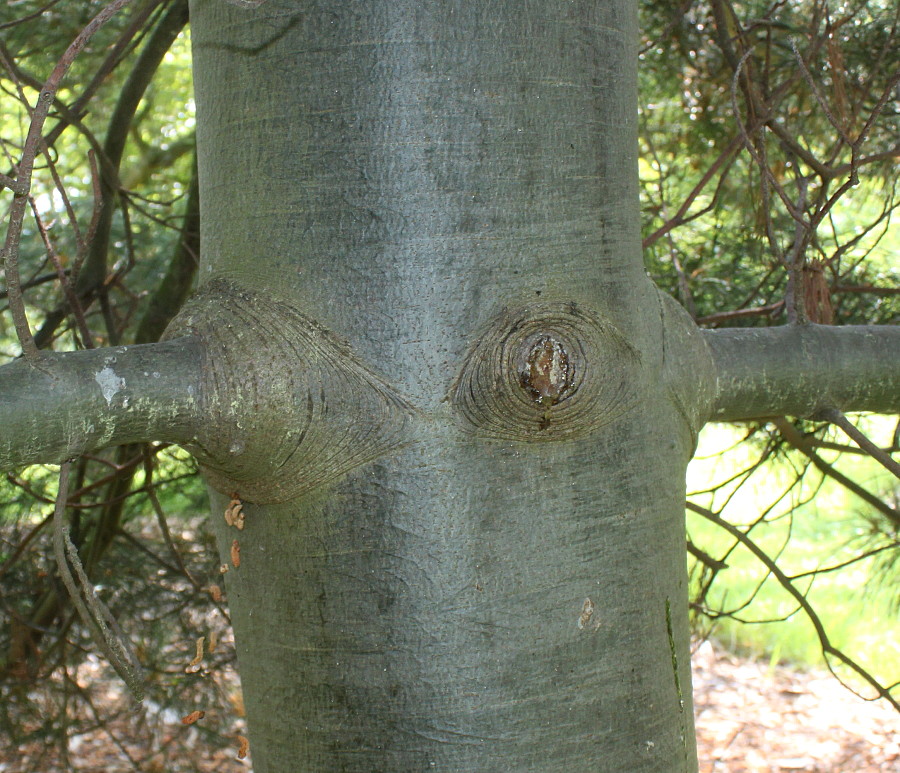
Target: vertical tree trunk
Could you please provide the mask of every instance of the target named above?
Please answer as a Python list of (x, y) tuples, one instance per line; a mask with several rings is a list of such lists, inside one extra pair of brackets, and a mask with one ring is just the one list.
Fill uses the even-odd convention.
[[(215, 0), (197, 0), (192, 7), (202, 211), (202, 278), (209, 289), (181, 324), (212, 341), (240, 341), (227, 363), (207, 366), (228, 429), (196, 443), (213, 485), (213, 519), (224, 557), (238, 539), (241, 563), (226, 574), (257, 773), (309, 771), (695, 771), (690, 687), (683, 517), (684, 473), (709, 397), (710, 357), (644, 275), (640, 254), (636, 157), (636, 5), (633, 1), (456, 3), (449, 0), (298, 3), (272, 0), (250, 11)], [(228, 406), (259, 392), (275, 382), (271, 422), (238, 415)], [(245, 500), (246, 526), (241, 532), (225, 524), (223, 514), (234, 492)], [(250, 374), (259, 387), (230, 385), (231, 376)]]

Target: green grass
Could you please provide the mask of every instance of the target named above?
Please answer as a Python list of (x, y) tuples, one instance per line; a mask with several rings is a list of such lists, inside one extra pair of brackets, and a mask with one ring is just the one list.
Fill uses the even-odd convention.
[[(838, 484), (826, 480), (816, 471), (807, 472), (800, 484), (792, 487), (802, 457), (789, 456), (755, 470), (741, 486), (732, 482), (714, 494), (698, 493), (750, 466), (759, 456), (761, 443), (736, 443), (747, 429), (711, 424), (703, 433), (697, 455), (688, 472), (689, 500), (717, 511), (729, 522), (746, 527), (768, 510), (767, 518), (752, 530), (752, 536), (787, 574), (794, 575), (842, 564), (879, 541), (872, 509)], [(900, 680), (900, 615), (895, 604), (900, 588), (898, 569), (885, 570), (884, 555), (796, 581), (820, 617), (830, 641), (886, 685)], [(728, 568), (721, 572), (707, 600), (708, 606), (735, 611), (735, 619), (718, 619), (712, 628), (713, 636), (734, 650), (781, 662), (820, 667), (825, 665), (819, 639), (808, 617), (755, 556), (742, 546), (727, 555)], [(896, 492), (896, 481), (871, 459), (844, 454), (836, 465), (871, 491), (886, 496)], [(718, 559), (735, 544), (731, 536), (701, 516), (688, 511), (688, 534), (695, 545)], [(875, 438), (886, 440), (893, 426), (874, 417), (868, 422)], [(824, 450), (822, 456), (833, 462), (837, 455)], [(836, 434), (830, 439), (847, 442)]]

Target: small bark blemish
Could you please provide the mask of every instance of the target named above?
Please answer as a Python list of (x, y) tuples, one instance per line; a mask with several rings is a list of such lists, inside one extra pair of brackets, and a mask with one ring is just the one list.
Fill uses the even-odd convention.
[(535, 402), (542, 405), (551, 406), (559, 402), (574, 383), (574, 368), (562, 343), (551, 336), (543, 336), (533, 343), (525, 359), (525, 367), (520, 375), (522, 384), (528, 391)]
[(599, 629), (600, 625), (600, 621), (596, 620), (591, 624), (592, 618), (597, 607), (590, 598), (586, 598), (583, 603), (582, 610), (577, 622), (577, 626), (579, 630), (590, 630), (595, 631)]
[(181, 718), (181, 723), (185, 725), (192, 725), (201, 719), (205, 718), (205, 711), (200, 710), (196, 710)]
[(245, 519), (245, 514), (243, 511), (243, 503), (235, 492), (232, 497), (224, 513), (224, 518), (228, 526), (243, 530)]

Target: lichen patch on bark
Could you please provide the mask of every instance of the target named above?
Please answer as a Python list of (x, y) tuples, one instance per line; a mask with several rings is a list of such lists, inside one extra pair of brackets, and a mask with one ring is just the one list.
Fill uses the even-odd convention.
[(112, 368), (107, 364), (105, 367), (95, 374), (95, 380), (100, 388), (107, 405), (111, 405), (113, 399), (117, 393), (125, 388), (126, 384), (125, 379), (118, 376)]

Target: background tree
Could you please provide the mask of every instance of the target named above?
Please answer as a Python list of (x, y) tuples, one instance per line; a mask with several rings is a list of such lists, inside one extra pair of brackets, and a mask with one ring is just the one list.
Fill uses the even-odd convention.
[[(782, 6), (703, 4), (685, 5), (676, 15), (667, 4), (645, 6), (645, 95), (653, 88), (666, 95), (683, 93), (682, 103), (645, 96), (643, 101), (655, 107), (642, 113), (643, 127), (647, 265), (662, 284), (668, 283), (694, 318), (711, 325), (737, 320), (744, 324), (783, 314), (795, 322), (830, 322), (829, 313), (844, 322), (888, 322), (896, 319), (895, 290), (888, 274), (871, 255), (893, 209), (892, 159), (896, 158), (896, 105), (891, 100), (896, 83), (896, 19), (885, 18), (889, 11), (866, 3), (833, 20), (825, 3), (812, 3), (794, 18)], [(15, 269), (18, 211), (30, 203), (33, 215), (18, 255), (29, 311), (37, 323), (36, 346), (45, 347), (59, 335), (62, 348), (155, 341), (176, 312), (191, 285), (197, 254), (196, 196), (184, 150), (190, 148), (190, 133), (152, 106), (166, 103), (166, 88), (177, 93), (177, 77), (164, 69), (166, 51), (185, 22), (185, 4), (150, 2), (114, 17), (98, 30), (64, 81), (69, 92), (56, 92), (53, 117), (60, 128), (43, 128), (53, 152), (19, 139), (9, 126), (9, 187), (17, 193), (11, 214), (13, 242), (7, 241), (7, 265)], [(431, 210), (414, 199), (429, 189), (397, 188), (392, 195), (405, 206), (395, 210), (395, 221), (363, 195), (377, 188), (384, 197), (386, 190), (353, 170), (343, 148), (348, 138), (363, 138), (362, 117), (368, 114), (374, 124), (402, 137), (400, 125), (364, 101), (331, 106), (324, 114), (329, 127), (311, 120), (296, 106), (280, 107), (285, 90), (275, 83), (263, 88), (259, 85), (275, 71), (271, 51), (291, 51), (297, 44), (293, 26), (303, 27), (300, 17), (281, 18), (278, 6), (251, 11), (209, 3), (201, 6), (198, 30), (215, 31), (208, 43), (206, 75), (199, 91), (220, 94), (216, 78), (232, 87), (246, 86), (247, 115), (274, 113), (269, 125), (285, 127), (286, 157), (298, 155), (299, 167), (275, 172), (256, 160), (258, 140), (239, 146), (249, 154), (241, 165), (234, 137), (220, 144), (215, 127), (223, 125), (221, 114), (210, 108), (209, 147), (221, 148), (208, 156), (205, 180), (209, 190), (229, 189), (227, 199), (217, 199), (216, 214), (205, 219), (206, 249), (214, 248), (207, 265), (218, 275), (246, 277), (249, 269), (222, 261), (235, 260), (260, 240), (241, 218), (265, 201), (269, 225), (256, 224), (273, 244), (291, 244), (299, 237), (335, 248), (329, 256), (326, 247), (305, 248), (306, 300), (298, 305), (301, 316), (282, 307), (279, 313), (288, 314), (299, 341), (317, 329), (309, 318), (340, 320), (339, 333), (350, 338), (357, 353), (376, 346), (384, 362), (393, 362), (397, 351), (375, 342), (365, 328), (386, 331), (391, 328), (361, 316), (356, 320), (353, 304), (370, 303), (371, 289), (352, 290), (340, 313), (319, 309), (327, 296), (309, 297), (309, 291), (331, 286), (322, 271), (341, 273), (333, 257), (349, 249), (361, 256), (375, 244), (390, 243), (404, 234), (402, 223), (414, 211), (433, 238), (441, 229), (425, 215)], [(551, 128), (559, 118), (540, 110), (519, 128), (529, 141), (523, 144), (511, 133), (506, 157), (495, 143), (479, 140), (489, 162), (481, 172), (440, 156), (441, 147), (465, 147), (459, 138), (470, 136), (472, 115), (479, 115), (489, 139), (499, 126), (512, 129), (518, 108), (516, 98), (501, 96), (499, 81), (528, 80), (517, 70), (506, 72), (510, 61), (472, 43), (470, 23), (474, 23), (505, 46), (500, 24), (476, 13), (475, 19), (441, 20), (436, 30), (457, 29), (474, 50), (456, 49), (445, 58), (485, 72), (451, 70), (457, 83), (444, 92), (435, 85), (430, 109), (435, 118), (419, 127), (434, 143), (424, 156), (399, 154), (409, 179), (422, 164), (441, 171), (429, 184), (439, 191), (472, 190), (472, 203), (461, 208), (455, 227), (467, 233), (516, 231), (540, 213), (548, 233), (529, 239), (530, 248), (500, 246), (494, 253), (479, 242), (485, 266), (481, 274), (462, 279), (462, 286), (496, 291), (504, 303), (513, 303), (506, 295), (522, 298), (527, 283), (530, 303), (520, 307), (523, 318), (496, 316), (491, 298), (469, 298), (467, 323), (456, 322), (459, 344), (449, 362), (457, 363), (472, 342), (460, 331), (479, 319), (487, 338), (536, 317), (557, 336), (540, 334), (513, 375), (528, 374), (527, 385), (541, 415), (536, 422), (540, 432), (578, 433), (577, 424), (555, 424), (565, 403), (568, 373), (582, 373), (585, 364), (564, 362), (561, 352), (571, 336), (598, 345), (601, 341), (621, 358), (619, 373), (628, 374), (628, 346), (618, 338), (610, 321), (628, 332), (629, 345), (634, 344), (633, 319), (619, 306), (628, 304), (603, 292), (603, 313), (599, 319), (587, 312), (575, 322), (551, 322), (564, 313), (552, 304), (574, 296), (565, 291), (572, 274), (564, 270), (532, 288), (535, 269), (550, 277), (546, 256), (533, 254), (541, 243), (566, 244), (573, 227), (570, 213), (581, 212), (586, 233), (597, 235), (597, 218), (609, 204), (592, 189), (570, 188), (563, 170), (579, 168), (598, 151), (580, 134), (573, 138), (571, 153), (551, 162), (541, 159)], [(18, 398), (11, 404), (2, 441), (14, 460), (20, 463), (23, 437), (47, 440), (28, 460), (62, 459), (79, 449), (120, 442), (155, 439), (196, 442), (197, 419), (187, 398), (173, 402), (178, 421), (151, 406), (146, 412), (116, 413), (113, 427), (90, 421), (105, 401), (109, 408), (118, 391), (117, 370), (127, 363), (107, 363), (110, 351), (98, 351), (95, 359), (60, 360), (72, 414), (81, 414), (88, 422), (62, 423), (39, 432)], [(852, 360), (842, 358), (867, 339), (816, 332), (828, 344), (787, 372), (779, 365), (778, 399), (757, 399), (754, 367), (759, 367), (752, 336), (734, 335), (711, 339), (729, 341), (715, 353), (735, 377), (733, 394), (718, 398), (730, 411), (724, 418), (764, 417), (767, 410), (793, 410), (802, 415), (821, 407), (821, 379), (828, 375), (841, 382), (853, 376), (856, 396), (844, 406), (896, 409), (896, 365), (890, 371), (868, 351), (858, 351)], [(127, 503), (147, 496), (152, 506), (158, 477), (148, 460), (165, 448), (155, 445), (143, 450), (127, 444), (113, 455), (85, 456), (72, 465), (69, 505), (70, 533), (89, 577), (96, 583), (113, 546), (127, 536)], [(45, 672), (71, 656), (63, 642), (73, 617), (61, 600), (60, 586), (46, 573), (41, 582), (19, 583), (25, 592), (15, 603), (7, 663), (12, 676), (23, 677), (29, 668)], [(2, 52), (8, 75), (9, 94), (21, 100), (23, 128), (50, 103), (37, 100), (38, 109), (30, 111), (43, 78), (87, 20), (57, 15), (53, 7), (44, 11), (38, 28), (23, 14), (21, 24), (12, 24)], [(383, 380), (389, 367), (370, 368), (368, 356), (340, 374), (351, 385), (367, 384), (379, 395), (364, 414), (384, 410), (383, 427), (399, 429), (399, 437), (420, 419), (409, 417), (407, 401), (395, 399)], [(679, 701), (684, 691), (685, 641), (680, 600), (668, 602), (655, 612), (660, 640), (655, 642), (657, 662), (682, 658), (674, 683)], [(858, 176), (870, 181), (873, 201), (881, 201), (862, 229), (837, 216)], [(380, 480), (343, 495), (361, 507), (377, 502), (374, 512), (391, 512), (383, 493), (394, 490), (388, 461), (372, 468)], [(666, 365), (667, 381), (695, 423), (702, 415), (702, 397), (692, 380), (669, 361)], [(371, 59), (380, 74), (376, 81), (394, 87), (416, 81), (403, 73), (420, 71), (421, 62), (388, 56)], [(39, 530), (23, 522), (24, 532), (9, 539), (14, 548), (3, 569), (23, 566), (14, 560), (30, 553), (40, 573)], [(182, 344), (152, 350), (152, 359), (136, 364), (135, 374), (165, 372), (151, 364), (168, 355), (189, 375), (189, 362), (197, 357)], [(215, 308), (229, 310), (231, 317), (217, 320), (221, 328), (237, 324), (244, 308), (263, 314), (250, 296), (242, 302), (231, 298), (232, 291), (219, 284)], [(165, 275), (160, 269), (160, 224), (183, 207), (177, 240)], [(255, 262), (249, 273), (261, 272), (263, 288), (282, 296), (280, 285), (293, 269), (277, 257), (268, 269)], [(525, 445), (541, 458), (541, 485), (551, 485), (560, 447), (559, 443)], [(520, 199), (526, 168), (540, 181), (536, 190), (568, 192), (558, 201)], [(815, 454), (820, 435), (804, 437), (809, 427), (780, 423), (786, 441)], [(577, 631), (591, 630), (597, 599), (578, 598), (574, 618)], [(609, 247), (597, 247), (594, 253), (580, 255), (588, 275), (610, 269)], [(318, 30), (322, 40), (356, 34), (354, 25), (338, 15)], [(24, 490), (52, 498), (52, 486), (38, 472), (13, 480)], [(870, 491), (870, 499), (881, 503), (886, 544), (896, 544), (896, 510)], [(633, 769), (653, 769), (661, 752), (666, 770), (671, 769), (670, 748), (643, 747), (647, 762), (631, 762)], [(237, 472), (223, 463), (235, 439), (229, 436), (225, 449), (214, 449), (204, 458), (208, 466), (226, 468), (223, 474), (233, 479)], [(253, 670), (267, 663), (269, 639), (241, 655)], [(474, 395), (487, 386), (478, 368), (461, 371), (456, 384), (470, 385)], [(86, 174), (84, 155), (77, 153), (76, 133), (97, 152), (93, 178)], [(285, 209), (279, 202), (296, 200), (297, 179), (307, 180), (305, 204), (299, 222), (296, 210)], [(497, 446), (488, 444), (463, 466), (497, 463)], [(509, 500), (485, 498), (477, 507), (510, 518)], [(457, 387), (456, 398), (464, 413), (478, 421), (494, 421), (476, 404), (468, 406)], [(329, 348), (327, 334), (310, 339), (326, 359), (343, 357), (343, 350)], [(172, 559), (167, 570), (180, 574), (196, 591), (212, 582), (209, 576), (198, 582)], [(351, 435), (339, 454), (362, 448), (365, 453), (375, 453), (364, 436)], [(142, 388), (170, 397), (179, 383), (157, 384), (151, 374)], [(46, 167), (46, 178), (28, 179), (29, 153)], [(721, 558), (708, 556), (694, 546), (711, 574), (717, 577), (724, 563)], [(116, 108), (103, 110), (104, 99), (95, 96), (96, 109), (88, 111), (88, 98), (107, 88)], [(229, 26), (244, 27), (231, 44), (219, 39), (226, 14)], [(376, 163), (380, 180), (396, 185), (406, 177)], [(604, 385), (595, 402), (609, 402), (616, 388), (627, 390), (622, 381)], [(518, 159), (509, 174), (510, 188), (503, 187), (499, 158)], [(213, 509), (224, 511), (232, 492), (220, 483)], [(667, 742), (677, 744), (686, 726), (684, 718), (671, 724)], [(204, 329), (208, 347), (211, 333), (202, 317), (215, 314), (200, 304), (195, 328)], [(572, 458), (577, 461), (595, 457), (592, 436)], [(506, 205), (494, 211), (479, 195), (479, 185)], [(408, 398), (421, 386), (407, 383), (411, 374), (394, 373)], [(359, 420), (352, 404), (362, 398), (350, 389), (348, 433)], [(496, 539), (498, 555), (502, 554), (500, 537), (492, 532), (471, 538), (469, 546)], [(369, 588), (365, 597), (374, 603), (393, 597), (385, 589)], [(46, 400), (29, 379), (32, 369), (8, 370)], [(20, 308), (17, 324), (25, 354), (31, 349)], [(182, 476), (185, 461), (163, 465), (162, 475)], [(336, 61), (353, 73), (360, 63), (351, 57), (334, 59), (331, 51), (329, 68)], [(521, 545), (522, 534), (512, 525), (502, 544)], [(126, 257), (109, 266), (109, 244), (117, 244)], [(251, 502), (249, 473), (237, 470), (243, 477), (239, 492)], [(611, 542), (626, 559), (633, 536)], [(231, 533), (220, 528), (224, 556), (230, 561)], [(873, 395), (874, 381), (882, 381), (880, 401), (860, 400), (858, 395)], [(70, 229), (49, 228), (55, 207)], [(379, 534), (375, 523), (360, 523), (364, 540)], [(392, 24), (425, 24), (421, 16), (411, 12), (408, 22), (388, 16)], [(620, 147), (600, 157), (628, 159), (631, 150)], [(315, 494), (301, 492), (305, 508), (319, 508)], [(747, 201), (756, 201), (753, 228), (747, 228)], [(9, 298), (13, 306), (22, 299), (15, 281), (11, 281)], [(250, 363), (260, 342), (253, 339), (242, 355)], [(399, 265), (414, 267), (420, 262), (414, 249)], [(772, 336), (776, 347), (788, 346), (796, 331), (787, 331), (787, 340)], [(691, 330), (675, 317), (669, 321), (669, 331)], [(470, 97), (457, 90), (471, 82), (481, 84)], [(49, 632), (58, 643), (49, 658), (45, 639)], [(578, 422), (603, 424), (589, 413), (578, 415)], [(60, 32), (46, 21), (56, 19), (72, 26)], [(549, 213), (558, 211), (565, 228), (555, 228)], [(113, 364), (103, 384), (91, 377)], [(477, 769), (489, 769), (475, 750), (471, 752)], [(235, 166), (250, 177), (238, 183), (231, 171)], [(485, 579), (474, 579), (475, 593), (485, 594)], [(513, 631), (526, 619), (509, 612)], [(832, 82), (818, 82), (824, 61)], [(50, 283), (59, 277), (64, 306)], [(422, 113), (408, 107), (398, 113), (422, 119)], [(182, 195), (169, 210), (162, 208), (173, 193)], [(56, 368), (56, 361), (32, 356), (46, 368)], [(845, 340), (853, 341), (837, 355), (832, 346)], [(709, 575), (702, 583), (701, 605), (710, 587)], [(743, 361), (736, 355), (753, 357), (744, 370), (736, 370)], [(896, 336), (889, 336), (878, 346), (896, 346)], [(447, 136), (442, 145), (430, 133), (439, 130)], [(325, 96), (306, 85), (322, 104), (329, 104)], [(308, 166), (325, 170), (317, 177), (308, 176)], [(172, 169), (163, 176), (145, 176), (156, 169)], [(261, 736), (279, 731), (257, 724)], [(582, 10), (585, 26), (596, 9)], [(542, 486), (530, 484), (524, 488), (535, 496)], [(388, 267), (396, 274), (397, 257), (392, 254)], [(351, 595), (328, 579), (336, 594)], [(354, 156), (360, 170), (372, 164)], [(405, 577), (401, 566), (391, 566), (389, 571)], [(389, 61), (398, 69), (393, 73), (382, 70)], [(220, 79), (221, 66), (235, 78)], [(249, 591), (252, 605), (258, 602), (258, 591)], [(633, 742), (621, 727), (622, 744)], [(192, 650), (195, 635), (182, 638)], [(684, 56), (671, 56), (673, 42)], [(607, 232), (616, 232), (607, 218), (603, 225)], [(601, 48), (599, 38), (583, 45)], [(639, 689), (626, 697), (633, 701), (642, 694)], [(88, 55), (94, 53), (104, 62), (99, 66)], [(297, 356), (297, 349), (286, 349), (284, 356)], [(637, 305), (645, 312), (648, 295)], [(776, 440), (766, 447), (775, 449), (784, 441)], [(461, 524), (471, 517), (463, 507)], [(35, 29), (47, 34), (46, 41), (35, 35)], [(719, 517), (709, 510), (704, 514), (713, 521)], [(669, 713), (684, 713), (673, 703)], [(326, 373), (318, 375), (324, 382), (334, 377)], [(624, 9), (623, 29), (630, 29)], [(282, 316), (272, 326), (288, 324)], [(253, 181), (266, 169), (259, 186)], [(679, 346), (681, 333), (671, 332)], [(421, 395), (410, 403), (421, 407)], [(750, 348), (735, 350), (745, 340)], [(667, 553), (676, 564), (677, 551)], [(531, 97), (549, 97), (540, 90)], [(581, 754), (576, 748), (560, 754)], [(737, 542), (749, 539), (736, 532)], [(562, 126), (563, 136), (574, 128)], [(481, 357), (476, 347), (469, 356)]]
[[(642, 131), (645, 255), (651, 273), (705, 326), (773, 324), (791, 316), (789, 300), (798, 287), (802, 302), (794, 313), (825, 324), (897, 322), (897, 231), (889, 227), (896, 204), (897, 110), (897, 9), (889, 4), (861, 3), (837, 7), (832, 4), (692, 3), (677, 7), (643, 4)], [(869, 573), (874, 581), (896, 587), (897, 503), (896, 468), (879, 477), (852, 465), (858, 451), (843, 430), (830, 430), (829, 417), (852, 432), (841, 417), (822, 415), (819, 421), (779, 419), (751, 425), (719, 492), (706, 490), (694, 501), (705, 520), (709, 509), (729, 508), (725, 519), (739, 519), (811, 600), (816, 596), (809, 548), (794, 549), (791, 542), (819, 539), (819, 567)], [(781, 618), (800, 608), (788, 592), (781, 605), (752, 604), (759, 584), (742, 594), (735, 586), (718, 587), (730, 573), (721, 570), (740, 542), (719, 544), (696, 518), (693, 523), (696, 589), (695, 611), (708, 620)], [(864, 630), (879, 613), (861, 601), (857, 619), (825, 627), (814, 615), (815, 636), (826, 649), (854, 629)], [(802, 510), (826, 482), (849, 492), (844, 512)], [(872, 646), (857, 655), (891, 684), (897, 678), (884, 663), (896, 660), (891, 647)], [(887, 452), (897, 451), (897, 426), (882, 421), (879, 436)], [(777, 489), (762, 496), (751, 493), (760, 475), (781, 479)], [(827, 590), (819, 595), (826, 617), (834, 619)], [(765, 502), (757, 513), (740, 504), (748, 500)], [(766, 562), (758, 562), (760, 585), (769, 573)], [(834, 657), (825, 661), (845, 675)]]

